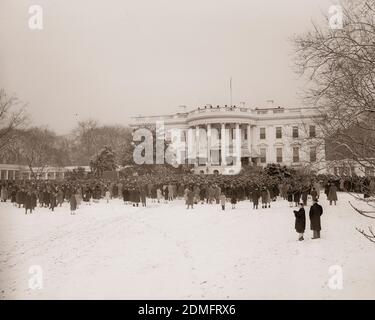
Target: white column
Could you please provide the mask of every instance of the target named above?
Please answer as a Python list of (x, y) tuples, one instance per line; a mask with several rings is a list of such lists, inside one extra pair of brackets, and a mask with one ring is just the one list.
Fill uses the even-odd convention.
[(207, 124), (207, 165), (210, 166), (211, 166), (211, 124)]
[(250, 135), (251, 131), (251, 127), (249, 123), (247, 126), (247, 147), (250, 155), (249, 158), (249, 164), (251, 164), (251, 151), (252, 153), (251, 146), (251, 139)]
[(235, 159), (235, 164), (236, 166), (240, 166), (241, 164), (241, 133), (239, 123), (236, 123), (235, 126), (235, 139), (234, 143), (235, 149), (234, 157), (236, 160)]
[(221, 166), (226, 166), (226, 140), (225, 123), (222, 123), (221, 126)]
[(196, 153), (195, 157), (196, 157), (195, 165), (198, 166), (199, 162), (199, 125), (196, 125), (195, 129), (196, 141)]
[(9, 175), (8, 170), (5, 170), (6, 174), (5, 175), (5, 180), (8, 180)]
[(55, 181), (56, 179), (56, 172), (54, 172), (53, 177)]
[(190, 127), (187, 132), (186, 139), (187, 137), (187, 154), (188, 164), (195, 164), (194, 158), (196, 153), (195, 148), (195, 146), (194, 129)]

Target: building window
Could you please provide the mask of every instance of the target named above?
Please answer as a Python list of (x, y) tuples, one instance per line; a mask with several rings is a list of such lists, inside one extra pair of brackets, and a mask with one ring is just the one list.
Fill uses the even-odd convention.
[(309, 134), (310, 138), (315, 138), (316, 136), (316, 129), (314, 125), (310, 125), (309, 130)]
[(299, 162), (299, 147), (293, 147), (293, 161), (294, 163)]
[(276, 159), (277, 163), (281, 163), (283, 161), (282, 152), (282, 148), (276, 148)]
[(281, 139), (282, 137), (282, 128), (280, 127), (276, 127), (276, 137), (277, 139)]
[(310, 147), (310, 162), (316, 162), (317, 158), (316, 159), (317, 155), (317, 148), (315, 147)]
[(260, 151), (260, 162), (262, 163), (266, 163), (266, 148), (261, 148)]
[(298, 126), (293, 126), (292, 132), (292, 136), (293, 138), (297, 138), (299, 137), (299, 133)]
[(244, 130), (244, 140), (248, 140), (248, 134), (247, 130)]
[(260, 128), (260, 138), (261, 140), (266, 139), (266, 129), (264, 128)]

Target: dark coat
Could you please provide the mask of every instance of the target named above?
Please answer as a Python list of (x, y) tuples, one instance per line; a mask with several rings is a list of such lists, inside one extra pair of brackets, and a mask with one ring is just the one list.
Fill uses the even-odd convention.
[(230, 192), (230, 193), (231, 204), (235, 204), (237, 203), (238, 193), (237, 195), (237, 191), (234, 187)]
[(69, 200), (70, 204), (71, 211), (75, 211), (77, 207), (77, 203), (76, 198), (74, 194), (72, 194)]
[(254, 204), (257, 205), (259, 204), (260, 193), (258, 189), (255, 189), (251, 194), (251, 198)]
[(15, 190), (14, 189), (11, 193), (11, 201), (12, 203), (16, 203), (16, 197), (17, 191)]
[(167, 200), (168, 200), (169, 192), (168, 187), (166, 187), (163, 191), (164, 199)]
[(129, 190), (124, 188), (122, 192), (124, 202), (128, 202), (130, 198), (129, 194)]
[(261, 191), (261, 196), (262, 204), (267, 204), (269, 200), (268, 198), (268, 194), (267, 189), (266, 191), (265, 189)]
[(335, 185), (331, 185), (329, 189), (328, 196), (328, 200), (331, 201), (336, 201), (338, 200), (337, 195), (337, 187)]
[(194, 201), (194, 195), (193, 191), (189, 190), (188, 189), (186, 203), (188, 205), (193, 205)]
[(305, 205), (306, 205), (308, 197), (308, 190), (306, 189), (305, 188), (302, 192), (301, 197), (304, 204)]
[(27, 209), (33, 209), (33, 202), (32, 195), (30, 194), (26, 194), (24, 198), (24, 207)]
[(300, 201), (301, 195), (300, 191), (295, 191), (293, 195), (293, 201), (297, 203), (301, 202)]
[(298, 233), (304, 233), (306, 225), (305, 209), (304, 208), (300, 208), (297, 212), (297, 210), (294, 210), (295, 220), (295, 228)]
[(293, 202), (293, 192), (292, 191), (288, 191), (287, 194), (287, 201), (289, 202)]
[(320, 218), (323, 213), (323, 208), (319, 204), (315, 203), (310, 207), (309, 215), (310, 219), (310, 224), (311, 230), (320, 231), (321, 229), (321, 220)]
[(57, 197), (56, 193), (52, 192), (50, 194), (49, 204), (50, 202), (50, 207), (52, 208), (56, 207), (57, 203)]
[(31, 193), (32, 205), (33, 209), (36, 207), (37, 203), (37, 196), (35, 192), (33, 192)]
[(142, 203), (146, 203), (146, 190), (142, 188), (140, 192), (140, 198)]
[(133, 192), (133, 201), (131, 202), (139, 203), (140, 201), (140, 191), (138, 189), (134, 189)]
[(59, 204), (64, 202), (64, 195), (62, 190), (60, 190), (62, 189), (58, 190), (57, 194), (57, 198), (56, 199)]

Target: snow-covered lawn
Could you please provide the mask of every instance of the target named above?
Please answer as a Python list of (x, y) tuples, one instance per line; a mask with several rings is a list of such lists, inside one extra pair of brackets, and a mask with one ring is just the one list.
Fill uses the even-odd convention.
[[(103, 201), (90, 206), (82, 205), (75, 216), (70, 215), (68, 203), (52, 212), (40, 207), (31, 215), (24, 215), (24, 210), (15, 208), (9, 203), (0, 203), (0, 298), (16, 299), (78, 298), (99, 299), (217, 299), (375, 299), (375, 246), (357, 232), (354, 227), (365, 228), (375, 222), (358, 215), (348, 206), (349, 194), (339, 194), (338, 206), (329, 206), (325, 200), (320, 201), (325, 210), (322, 219), (322, 240), (312, 240), (307, 217), (307, 231), (304, 242), (298, 242), (294, 227), (294, 214), (285, 201), (279, 200), (273, 203), (271, 209), (254, 210), (248, 201), (239, 203), (236, 210), (230, 210), (230, 203), (224, 213), (218, 205), (198, 205), (192, 210), (186, 210), (181, 199), (168, 205), (149, 203), (147, 208), (135, 208), (127, 206), (117, 199), (108, 204)], [(334, 275), (328, 271), (332, 265), (340, 265), (343, 271), (343, 290), (331, 290), (327, 282)], [(36, 274), (29, 273), (29, 268), (36, 265), (42, 268), (43, 289), (29, 289), (29, 282)]]

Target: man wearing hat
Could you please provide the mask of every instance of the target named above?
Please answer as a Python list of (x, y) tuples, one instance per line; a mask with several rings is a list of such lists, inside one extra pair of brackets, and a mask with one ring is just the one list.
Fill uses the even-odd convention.
[(323, 209), (321, 205), (318, 204), (318, 200), (314, 198), (313, 203), (313, 204), (310, 208), (309, 214), (310, 220), (310, 225), (311, 229), (313, 232), (313, 238), (311, 239), (318, 239), (320, 238), (321, 224), (321, 218), (320, 218), (323, 213)]

